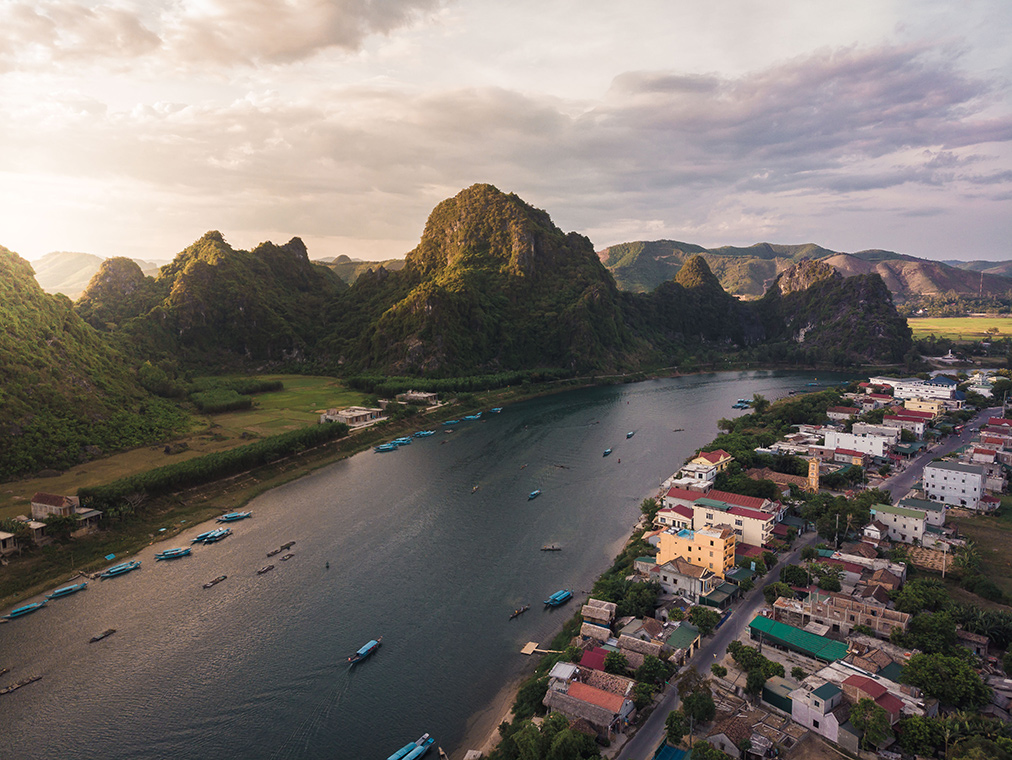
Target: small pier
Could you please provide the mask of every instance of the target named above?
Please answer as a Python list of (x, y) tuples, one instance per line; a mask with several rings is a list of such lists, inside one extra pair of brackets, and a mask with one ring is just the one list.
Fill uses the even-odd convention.
[(539, 654), (560, 653), (560, 650), (549, 650), (540, 648), (539, 642), (528, 642), (521, 650), (521, 654), (526, 655)]

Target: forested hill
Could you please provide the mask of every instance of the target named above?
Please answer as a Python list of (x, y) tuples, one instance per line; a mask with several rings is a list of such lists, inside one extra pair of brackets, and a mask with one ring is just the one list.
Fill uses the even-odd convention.
[(65, 467), (101, 455), (107, 451), (163, 439), (171, 431), (185, 423), (186, 416), (175, 407), (146, 393), (136, 382), (127, 361), (74, 312), (70, 301), (64, 296), (43, 293), (28, 262), (0, 246), (0, 437), (5, 442), (0, 448), (0, 479), (49, 467)]

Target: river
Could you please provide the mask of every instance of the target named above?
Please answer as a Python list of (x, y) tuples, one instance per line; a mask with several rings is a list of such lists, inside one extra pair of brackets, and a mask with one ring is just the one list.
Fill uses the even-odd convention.
[[(716, 420), (738, 414), (730, 404), (758, 392), (774, 400), (814, 379), (809, 374), (760, 371), (708, 374), (578, 390), (524, 402), (434, 435), (388, 454), (362, 453), (262, 495), (249, 504), (253, 518), (234, 524), (234, 535), (176, 561), (154, 562), (155, 550), (188, 544), (199, 528), (195, 524), (174, 541), (143, 550), (141, 569), (107, 581), (93, 580), (85, 592), (49, 602), (43, 610), (0, 626), (0, 686), (37, 673), (44, 679), (0, 698), (0, 758), (103, 758), (234, 757), (248, 760), (382, 758), (426, 731), (458, 759), (469, 719), (530, 664), (518, 651), (528, 641), (548, 642), (613, 558), (616, 544), (632, 530), (641, 500), (716, 433)], [(365, 642), (382, 634), (382, 648), (371, 658), (351, 668), (345, 658)], [(560, 588), (575, 589), (577, 600), (558, 610), (543, 610), (542, 600)], [(296, 542), (286, 563), (265, 553), (286, 541)], [(511, 622), (509, 612), (526, 602), (532, 610)], [(107, 627), (118, 631), (99, 643), (88, 640)], [(201, 584), (222, 573), (229, 579), (208, 590)], [(539, 551), (549, 541), (563, 545), (560, 552)], [(277, 567), (262, 576), (255, 571), (270, 561)], [(819, 372), (820, 385), (839, 377)]]

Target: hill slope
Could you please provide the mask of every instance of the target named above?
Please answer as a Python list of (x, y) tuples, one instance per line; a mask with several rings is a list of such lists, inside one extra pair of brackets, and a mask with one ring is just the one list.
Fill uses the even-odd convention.
[(361, 275), (371, 269), (375, 271), (381, 267), (388, 271), (397, 271), (403, 268), (407, 262), (403, 259), (394, 259), (382, 261), (365, 261), (355, 260), (345, 255), (340, 255), (332, 259), (314, 260), (314, 263), (322, 264), (333, 270), (343, 281), (349, 285), (353, 284)]
[[(34, 262), (35, 277), (44, 291), (51, 293), (62, 293), (74, 301), (83, 293), (92, 277), (97, 273), (104, 259), (92, 254), (68, 252), (52, 252)], [(146, 274), (153, 275), (157, 273), (158, 265), (152, 262), (137, 259), (133, 259)]]
[(1005, 294), (1012, 289), (1012, 279), (992, 274), (982, 274), (950, 266), (941, 262), (930, 261), (886, 252), (875, 251), (856, 254), (837, 254), (823, 259), (846, 276), (875, 273), (880, 275), (897, 300), (903, 300), (914, 295), (931, 295), (950, 292), (966, 295), (986, 295)]

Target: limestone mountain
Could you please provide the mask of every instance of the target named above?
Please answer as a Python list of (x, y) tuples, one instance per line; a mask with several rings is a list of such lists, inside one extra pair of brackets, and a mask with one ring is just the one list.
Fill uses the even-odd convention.
[(377, 270), (381, 267), (388, 271), (396, 271), (402, 269), (406, 263), (404, 259), (393, 259), (382, 261), (364, 261), (350, 258), (346, 255), (340, 255), (330, 259), (315, 259), (314, 262), (323, 264), (334, 271), (345, 283), (351, 285), (363, 274), (370, 270)]
[[(44, 291), (50, 293), (61, 293), (74, 300), (78, 299), (105, 259), (95, 254), (59, 251), (49, 253), (33, 263), (36, 279)], [(158, 263), (139, 259), (133, 259), (145, 274), (152, 275), (157, 273)]]

